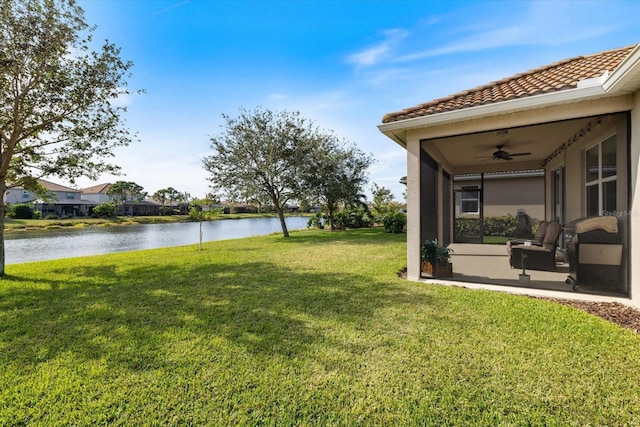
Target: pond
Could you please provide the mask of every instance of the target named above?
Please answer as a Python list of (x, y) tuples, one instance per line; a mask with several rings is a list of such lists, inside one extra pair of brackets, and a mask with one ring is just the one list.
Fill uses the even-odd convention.
[[(200, 224), (196, 222), (187, 222), (183, 223), (153, 224), (127, 226), (91, 227), (76, 229), (55, 229), (5, 233), (6, 265), (33, 261), (39, 261), (138, 250), (194, 244), (198, 244)], [(203, 242), (248, 237), (281, 232), (279, 218), (247, 218), (243, 219), (208, 221), (202, 224)], [(287, 217), (286, 222), (289, 230), (306, 228), (308, 217)]]

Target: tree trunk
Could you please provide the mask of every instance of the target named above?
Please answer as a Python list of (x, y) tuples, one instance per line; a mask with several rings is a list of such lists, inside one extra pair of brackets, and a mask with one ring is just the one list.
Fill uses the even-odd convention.
[(6, 191), (6, 186), (3, 181), (0, 185), (0, 192), (3, 196), (3, 198), (0, 202), (0, 277), (4, 277), (5, 273), (5, 243), (4, 239), (5, 217), (5, 210), (4, 195)]
[(328, 209), (328, 215), (330, 227), (330, 231), (335, 231), (334, 216), (334, 212), (333, 208), (329, 206)]
[(276, 203), (275, 207), (279, 217), (282, 229), (283, 235), (286, 238), (290, 237), (289, 236), (288, 230), (286, 224), (284, 214), (282, 207)]

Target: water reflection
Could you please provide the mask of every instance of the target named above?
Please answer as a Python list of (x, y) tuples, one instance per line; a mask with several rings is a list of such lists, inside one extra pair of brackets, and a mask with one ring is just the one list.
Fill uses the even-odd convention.
[[(5, 233), (6, 264), (11, 264), (109, 253), (193, 244), (199, 243), (199, 223), (170, 223), (168, 224), (156, 224), (106, 227), (91, 227), (79, 229), (36, 230), (25, 232)], [(203, 241), (213, 241), (264, 235), (281, 231), (279, 218), (248, 218), (246, 219), (213, 221), (203, 223)], [(289, 230), (305, 228), (308, 218), (302, 217), (287, 217), (286, 222)]]

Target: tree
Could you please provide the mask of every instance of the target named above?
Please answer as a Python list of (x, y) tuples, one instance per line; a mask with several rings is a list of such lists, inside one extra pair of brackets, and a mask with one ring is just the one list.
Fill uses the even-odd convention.
[(321, 204), (325, 212), (331, 231), (336, 228), (335, 219), (341, 205), (365, 207), (363, 201), (363, 189), (368, 180), (367, 170), (373, 162), (373, 158), (356, 147), (344, 141), (340, 141), (331, 135), (325, 135), (326, 137), (312, 158), (308, 160), (306, 169), (303, 178), (306, 196), (313, 202)]
[[(185, 208), (189, 206), (192, 199), (192, 197), (190, 193), (185, 191), (186, 192), (178, 192), (177, 196), (175, 200), (177, 203), (178, 201), (178, 206), (177, 210), (180, 215), (185, 210), (182, 208)], [(184, 213), (188, 214), (188, 210)]]
[(373, 200), (371, 206), (371, 210), (374, 216), (375, 222), (380, 223), (382, 222), (384, 217), (390, 214), (397, 214), (400, 206), (399, 203), (395, 202), (393, 194), (390, 189), (384, 187), (380, 187), (375, 183), (373, 183), (372, 192)]
[(299, 198), (303, 186), (301, 179), (303, 171), (323, 136), (311, 122), (301, 117), (300, 113), (283, 111), (277, 112), (257, 108), (253, 111), (241, 109), (238, 118), (222, 115), (226, 122), (226, 127), (220, 135), (211, 138), (212, 155), (206, 157), (203, 162), (213, 189), (234, 201), (273, 205), (279, 217), (284, 238), (289, 236), (284, 217), (283, 207), (290, 200)]
[(121, 212), (124, 212), (124, 205), (126, 201), (143, 201), (147, 194), (142, 186), (130, 181), (116, 181), (115, 183), (110, 185), (106, 193), (121, 208)]
[(115, 217), (117, 213), (117, 208), (115, 202), (102, 202), (95, 206), (92, 211), (94, 217)]
[(202, 250), (203, 232), (202, 228), (204, 220), (208, 220), (218, 215), (221, 212), (218, 210), (212, 210), (211, 207), (214, 201), (208, 199), (206, 195), (204, 199), (192, 199), (190, 203), (189, 215), (192, 220), (199, 222), (199, 249)]
[(160, 202), (163, 209), (161, 210), (165, 211), (166, 202), (168, 201), (169, 208), (169, 212), (171, 215), (171, 206), (173, 202), (177, 200), (181, 197), (181, 193), (177, 190), (172, 187), (167, 187), (169, 188), (162, 189), (155, 192), (152, 197)]
[[(0, 195), (13, 186), (33, 187), (38, 178), (52, 176), (68, 179), (72, 184), (80, 175), (95, 179), (103, 172), (117, 173), (120, 168), (107, 162), (115, 147), (127, 145), (133, 140), (120, 115), (127, 109), (114, 102), (120, 96), (131, 93), (127, 90), (127, 80), (132, 63), (120, 59), (120, 49), (106, 41), (97, 52), (91, 49), (93, 28), (86, 23), (83, 10), (72, 0), (0, 0)], [(4, 243), (4, 206), (0, 202), (0, 275), (4, 275), (5, 260)]]

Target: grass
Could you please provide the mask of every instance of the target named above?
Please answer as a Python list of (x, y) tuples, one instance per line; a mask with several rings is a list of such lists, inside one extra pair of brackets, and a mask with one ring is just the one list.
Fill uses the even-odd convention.
[(506, 243), (510, 238), (499, 236), (484, 236), (483, 239), (483, 243), (486, 244), (506, 244)]
[(0, 425), (431, 425), (468, 426), (525, 425), (639, 425), (640, 406), (640, 336), (580, 311), (547, 301), (505, 294), (403, 281), (395, 275), (405, 264), (405, 236), (389, 235), (375, 229), (335, 233), (316, 231), (293, 232), (289, 240), (277, 235), (209, 243), (200, 251), (193, 246), (7, 266), (8, 277), (0, 282)]

